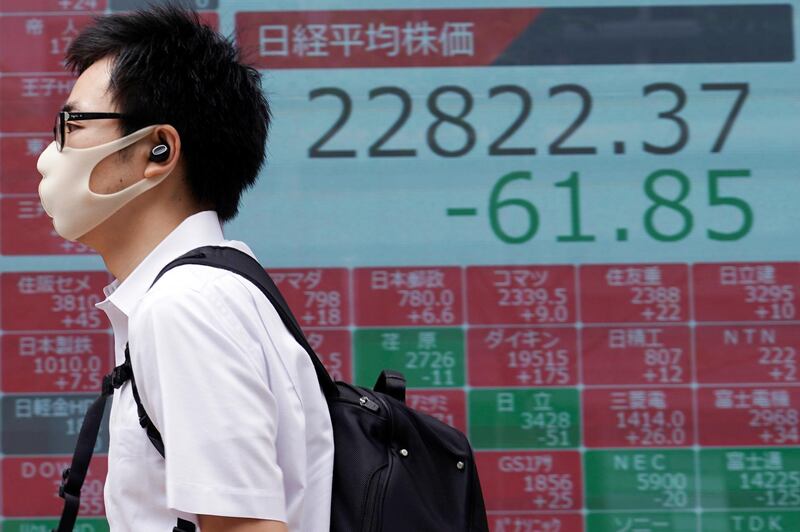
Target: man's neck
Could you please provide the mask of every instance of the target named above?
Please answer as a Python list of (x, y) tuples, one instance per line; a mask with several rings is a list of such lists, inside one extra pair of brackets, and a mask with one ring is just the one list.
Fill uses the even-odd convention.
[(101, 253), (104, 261), (109, 272), (120, 282), (124, 281), (137, 266), (183, 221), (175, 220), (168, 224), (159, 224), (139, 230), (131, 231), (122, 238), (110, 243), (109, 247)]
[(85, 236), (86, 243), (101, 255), (109, 272), (120, 282), (124, 281), (137, 266), (176, 228), (188, 217), (204, 209), (195, 207), (190, 209), (151, 210), (146, 213), (138, 213), (134, 216), (124, 216), (124, 209), (105, 222), (97, 229), (92, 231)]

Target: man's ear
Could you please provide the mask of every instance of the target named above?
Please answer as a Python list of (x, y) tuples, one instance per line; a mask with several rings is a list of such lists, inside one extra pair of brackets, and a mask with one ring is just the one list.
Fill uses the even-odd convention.
[(175, 168), (180, 158), (181, 150), (181, 144), (180, 137), (176, 129), (170, 125), (159, 125), (154, 130), (147, 138), (148, 143), (147, 147), (148, 161), (144, 171), (144, 177), (147, 179), (157, 179), (172, 172)]

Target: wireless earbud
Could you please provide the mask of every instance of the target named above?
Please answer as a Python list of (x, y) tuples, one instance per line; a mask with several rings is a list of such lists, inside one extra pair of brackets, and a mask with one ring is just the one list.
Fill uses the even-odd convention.
[(154, 162), (163, 162), (167, 160), (169, 156), (170, 150), (169, 146), (166, 144), (159, 144), (154, 147), (151, 151), (149, 159)]

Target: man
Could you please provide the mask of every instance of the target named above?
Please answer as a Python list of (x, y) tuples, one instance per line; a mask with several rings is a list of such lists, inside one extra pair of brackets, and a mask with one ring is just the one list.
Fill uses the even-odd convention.
[(242, 191), (253, 184), (264, 159), (269, 113), (257, 71), (240, 63), (235, 46), (198, 21), (196, 14), (171, 6), (100, 18), (77, 37), (67, 52), (67, 66), (80, 75), (56, 123), (55, 140), (39, 159), (41, 201), (59, 234), (96, 249), (115, 278), (98, 307), (107, 313), (114, 331), (116, 365), (122, 364), (127, 341), (141, 402), (165, 441), (165, 459), (158, 453), (139, 424), (130, 381), (114, 392), (105, 498), (107, 516), (113, 532), (168, 532), (179, 517), (197, 524), (202, 532), (321, 532), (329, 528), (333, 448), (330, 417), (310, 359), (285, 328), (273, 307), (257, 288), (233, 272), (193, 264), (171, 270), (149, 289), (158, 272), (171, 260), (200, 245), (233, 246), (253, 255), (244, 243), (224, 240), (220, 224), (236, 215)]

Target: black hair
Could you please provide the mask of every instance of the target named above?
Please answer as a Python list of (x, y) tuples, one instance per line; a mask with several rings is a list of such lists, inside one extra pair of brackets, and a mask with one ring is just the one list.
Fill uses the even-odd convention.
[(237, 215), (242, 192), (254, 184), (265, 157), (266, 142), (271, 117), (268, 103), (262, 91), (259, 71), (240, 62), (240, 53), (234, 43), (200, 22), (197, 13), (172, 2), (130, 12), (99, 17), (79, 34), (69, 47), (66, 56), (66, 67), (79, 74), (104, 57), (112, 57), (109, 89), (120, 112), (128, 116), (122, 120), (122, 130), (126, 135), (148, 125), (171, 124), (180, 135), (187, 180), (192, 195), (200, 204), (213, 206), (223, 222)]

